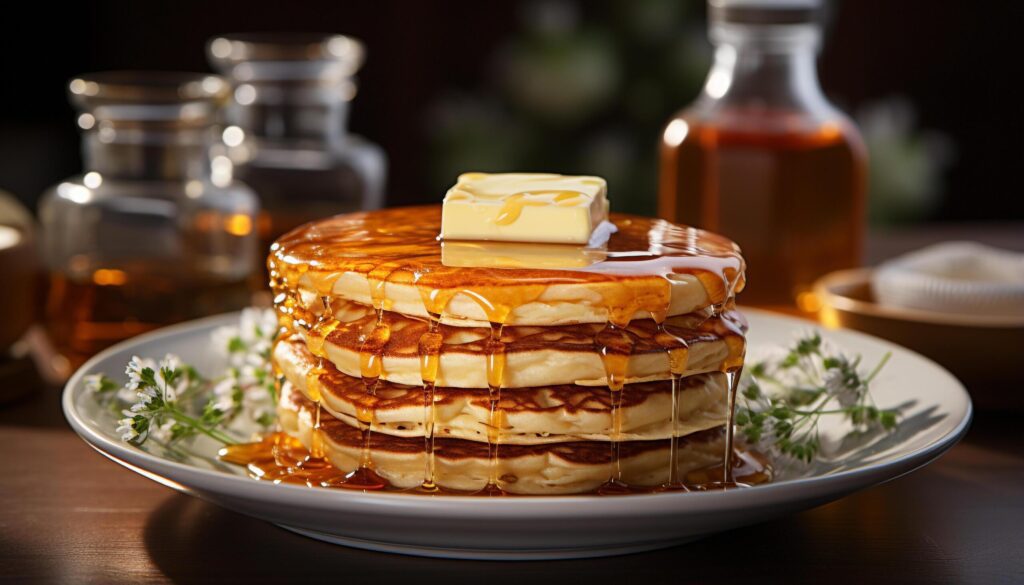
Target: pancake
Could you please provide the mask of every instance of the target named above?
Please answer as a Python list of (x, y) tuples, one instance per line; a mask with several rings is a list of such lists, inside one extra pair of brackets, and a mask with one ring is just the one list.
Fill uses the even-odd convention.
[[(613, 472), (610, 451), (606, 443), (588, 442), (571, 442), (548, 445), (503, 445), (498, 449), (499, 486), (507, 492), (516, 494), (549, 495), (591, 492), (606, 482)], [(435, 441), (435, 482), (443, 488), (464, 491), (478, 491), (487, 484), (489, 473), (488, 447), (485, 443), (442, 438)], [(426, 463), (423, 440), (397, 437), (376, 433), (371, 436), (370, 459), (372, 468), (396, 488), (414, 488), (421, 485)], [(635, 441), (621, 444), (618, 464), (624, 481), (633, 486), (658, 486), (668, 481), (669, 441)], [(320, 429), (325, 455), (332, 465), (345, 472), (356, 470), (362, 457), (363, 436), (358, 429), (322, 413)], [(724, 432), (720, 427), (691, 435), (677, 442), (677, 463), (680, 476), (721, 463), (724, 446)], [(278, 409), (279, 422), (283, 430), (309, 448), (315, 415), (315, 405), (285, 383)]]
[[(564, 384), (607, 385), (606, 366), (602, 357), (603, 343), (620, 345), (627, 340), (633, 346), (622, 374), (626, 383), (671, 379), (668, 350), (689, 347), (685, 370), (676, 373), (685, 376), (720, 370), (742, 350), (741, 325), (717, 319), (703, 321), (685, 316), (668, 318), (661, 336), (656, 324), (649, 320), (634, 321), (626, 328), (605, 332), (598, 323), (542, 327), (520, 326), (503, 328), (501, 335), (505, 358), (502, 388), (517, 388)], [(377, 337), (378, 317), (370, 307), (348, 302), (345, 307), (334, 312), (336, 323), (321, 344), (321, 340), (300, 329), (316, 355), (326, 355), (338, 370), (350, 376), (361, 377), (369, 353), (379, 357), (381, 379), (401, 384), (418, 386), (422, 384), (419, 343), (428, 330), (428, 321), (384, 311), (381, 322), (386, 328), (386, 340), (380, 347), (366, 348)], [(490, 328), (442, 327), (438, 328), (443, 340), (440, 348), (436, 385), (465, 388), (488, 388), (488, 343), (491, 333)]]
[[(342, 373), (328, 363), (322, 366), (297, 336), (276, 344), (273, 356), (276, 364), (288, 381), (308, 398), (319, 398), (324, 409), (334, 417), (355, 427), (358, 419), (371, 420), (373, 431), (400, 437), (422, 437), (424, 433), (424, 393), (422, 387), (379, 381), (371, 395), (362, 380)], [(500, 404), (502, 423), (501, 444), (542, 444), (582, 440), (609, 441), (613, 437), (610, 392), (604, 387), (569, 385), (552, 385), (502, 390)], [(630, 384), (623, 391), (620, 407), (620, 441), (665, 439), (671, 436), (671, 381)], [(434, 436), (484, 442), (488, 440), (489, 416), (489, 394), (486, 390), (445, 387), (436, 387), (434, 394)], [(724, 374), (716, 372), (680, 379), (675, 436), (682, 436), (726, 424), (727, 382)]]
[(471, 266), (449, 253), (447, 264), (438, 237), (440, 230), (440, 206), (427, 206), (348, 214), (310, 223), (283, 236), (272, 247), (268, 262), (275, 294), (287, 297), (338, 298), (416, 317), (438, 316), (446, 324), (476, 326), (494, 322), (510, 325), (554, 325), (580, 323), (626, 322), (652, 315), (681, 315), (728, 302), (743, 286), (743, 261), (735, 244), (722, 236), (658, 220), (613, 213), (609, 217), (618, 229), (603, 246), (587, 247), (562, 245), (549, 252), (526, 254), (527, 261), (499, 246), (488, 252), (489, 243), (476, 243), (472, 257), (501, 258), (500, 266)]

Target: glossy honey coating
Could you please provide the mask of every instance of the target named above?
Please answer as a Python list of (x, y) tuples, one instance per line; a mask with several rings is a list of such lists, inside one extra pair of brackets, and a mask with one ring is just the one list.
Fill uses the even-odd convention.
[[(407, 302), (401, 312), (425, 317), (435, 315), (505, 324), (553, 324), (541, 308), (533, 323), (515, 321), (515, 312), (529, 303), (582, 305), (595, 308), (576, 320), (611, 322), (621, 325), (635, 318), (662, 317), (726, 303), (743, 287), (744, 262), (735, 244), (721, 236), (659, 220), (611, 213), (610, 218), (618, 230), (599, 248), (572, 247), (574, 260), (561, 269), (549, 263), (547, 268), (448, 266), (443, 262), (439, 205), (343, 215), (302, 226), (275, 242), (268, 263), (276, 293), (308, 289), (316, 296), (331, 296), (341, 292), (378, 309), (393, 310), (398, 297), (415, 287), (420, 307)], [(691, 282), (703, 290), (689, 302), (673, 306), (674, 282)], [(579, 255), (594, 258), (593, 262), (580, 267)]]
[[(600, 247), (573, 250), (565, 264), (547, 250), (530, 249), (531, 263), (521, 263), (507, 248), (500, 267), (473, 264), (464, 253), (455, 264), (446, 261), (438, 234), (441, 208), (434, 206), (351, 214), (308, 224), (282, 237), (272, 248), (268, 263), (283, 339), (301, 336), (311, 357), (303, 371), (289, 373), (314, 405), (308, 437), (309, 469), (320, 469), (325, 463), (327, 435), (322, 431), (322, 420), (339, 420), (321, 406), (332, 366), (361, 381), (367, 400), (350, 400), (353, 412), (333, 412), (360, 434), (362, 449), (355, 471), (330, 485), (375, 490), (387, 482), (372, 469), (371, 445), (377, 420), (377, 392), (389, 393), (389, 383), (414, 384), (422, 389), (423, 491), (436, 489), (434, 447), (448, 386), (478, 388), (486, 400), (486, 421), (478, 425), (487, 443), (488, 470), (484, 494), (500, 494), (500, 453), (509, 435), (505, 407), (527, 404), (525, 388), (577, 383), (605, 385), (609, 422), (598, 435), (608, 447), (610, 477), (599, 493), (628, 493), (620, 455), (639, 437), (629, 434), (624, 414), (647, 378), (670, 381), (669, 461), (668, 482), (675, 487), (682, 480), (674, 459), (681, 436), (701, 429), (679, 420), (678, 401), (690, 375), (720, 371), (727, 377), (725, 452), (732, 453), (731, 419), (736, 385), (745, 350), (743, 320), (733, 311), (735, 294), (744, 286), (744, 263), (735, 244), (719, 236), (653, 219), (611, 214), (617, 231)], [(550, 360), (559, 355), (582, 356), (573, 370)], [(732, 481), (730, 456), (722, 462), (724, 485)], [(487, 250), (474, 249), (469, 257), (487, 257)]]
[[(404, 437), (419, 437), (428, 434), (421, 386), (404, 385), (380, 380), (371, 394), (359, 378), (341, 373), (328, 362), (321, 370), (301, 339), (295, 338), (277, 345), (274, 356), (286, 379), (308, 397), (314, 387), (325, 410), (338, 419), (352, 422), (362, 412), (372, 412), (373, 432)], [(579, 440), (606, 441), (610, 440), (612, 399), (605, 387), (562, 384), (507, 390), (500, 394), (502, 444), (541, 444)], [(622, 419), (620, 427), (624, 440), (665, 439), (673, 432), (680, 436), (724, 424), (727, 387), (724, 373), (713, 372), (682, 378), (675, 403), (679, 422), (673, 429), (670, 420), (673, 384), (669, 380), (632, 384), (619, 403)], [(487, 390), (438, 386), (433, 393), (433, 425), (440, 436), (487, 442), (489, 394)], [(307, 375), (316, 370), (315, 380)]]

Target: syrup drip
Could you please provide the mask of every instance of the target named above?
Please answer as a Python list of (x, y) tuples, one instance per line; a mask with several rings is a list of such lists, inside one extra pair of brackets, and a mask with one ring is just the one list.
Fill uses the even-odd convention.
[(651, 315), (658, 323), (658, 331), (655, 337), (666, 350), (671, 378), (671, 404), (669, 464), (669, 475), (666, 483), (663, 487), (667, 489), (687, 489), (679, 477), (677, 452), (679, 439), (677, 435), (678, 425), (679, 396), (682, 376), (688, 366), (689, 350), (686, 341), (670, 333), (664, 326), (664, 318), (659, 315)]
[[(444, 341), (439, 329), (441, 319), (448, 304), (457, 291), (434, 289), (427, 287), (418, 287), (424, 307), (429, 317), (428, 329), (419, 340), (420, 372), (423, 390), (424, 418), (424, 439), (425, 467), (421, 490), (428, 493), (439, 491), (436, 481), (435, 440), (436, 420), (435, 389), (440, 360), (440, 351)], [(414, 276), (414, 284), (423, 276), (424, 272), (418, 270)]]
[(490, 335), (487, 345), (487, 376), (489, 400), (489, 416), (487, 434), (489, 462), (488, 467), (488, 481), (483, 491), (489, 495), (500, 495), (504, 492), (498, 484), (499, 466), (499, 456), (498, 451), (504, 422), (500, 405), (501, 393), (506, 362), (505, 347), (501, 340), (502, 327), (501, 323), (491, 322)]
[(611, 419), (610, 440), (611, 466), (612, 474), (607, 483), (599, 491), (611, 495), (628, 492), (628, 487), (622, 480), (622, 472), (620, 462), (622, 418), (621, 404), (628, 364), (634, 348), (634, 340), (625, 330), (608, 321), (605, 327), (596, 336), (595, 341), (600, 350), (605, 371), (611, 406), (610, 413)]
[[(384, 210), (366, 214), (352, 214), (309, 224), (286, 235), (272, 246), (268, 266), (283, 339), (301, 329), (312, 354), (322, 360), (327, 356), (323, 345), (337, 325), (330, 303), (337, 280), (348, 273), (364, 274), (377, 318), (360, 345), (360, 372), (368, 394), (372, 395), (380, 378), (385, 375), (382, 361), (391, 332), (384, 314), (392, 308), (386, 289), (391, 282), (416, 285), (431, 324), (419, 342), (420, 372), (423, 383), (425, 471), (421, 491), (435, 492), (435, 393), (443, 341), (438, 325), (453, 297), (463, 295), (475, 301), (492, 325), (487, 347), (488, 414), (488, 484), (481, 494), (501, 494), (498, 450), (505, 421), (500, 407), (506, 358), (501, 329), (521, 306), (539, 300), (551, 284), (620, 283), (603, 289), (592, 304), (606, 312), (607, 324), (595, 337), (604, 365), (611, 402), (610, 452), (613, 474), (598, 493), (638, 493), (621, 480), (622, 399), (629, 361), (635, 342), (624, 329), (637, 314), (647, 314), (661, 325), (672, 309), (672, 281), (682, 274), (694, 275), (707, 292), (711, 304), (708, 316), (723, 319), (705, 321), (701, 326), (722, 327), (729, 347), (729, 356), (722, 365), (730, 383), (725, 453), (733, 453), (733, 420), (736, 390), (744, 354), (743, 325), (728, 318), (726, 312), (734, 307), (734, 295), (744, 287), (744, 265), (735, 245), (720, 236), (655, 220), (613, 214), (611, 218), (620, 230), (599, 253), (605, 259), (582, 268), (541, 270), (535, 269), (462, 269), (443, 265), (436, 236), (439, 230), (439, 207)], [(388, 484), (371, 469), (371, 440), (374, 412), (368, 407), (357, 408), (356, 418), (364, 439), (359, 470), (347, 475), (327, 472), (320, 421), (319, 373), (307, 380), (307, 393), (316, 404), (311, 450), (300, 459), (293, 440), (278, 439), (257, 443), (260, 456), (273, 452), (274, 469), (254, 463), (262, 478), (329, 486), (380, 489)], [(667, 353), (672, 384), (672, 400), (669, 479), (663, 489), (731, 487), (748, 472), (746, 459), (724, 455), (720, 470), (709, 470), (699, 482), (692, 473), (680, 479), (676, 463), (680, 375), (685, 371), (688, 355), (686, 344), (660, 326), (657, 337)], [(319, 316), (306, 309), (298, 291), (311, 289), (321, 298), (323, 309)], [(515, 200), (505, 216), (513, 222), (530, 200), (523, 196)], [(555, 193), (556, 204), (571, 204), (579, 193)], [(244, 460), (242, 445), (225, 456)]]
[(735, 307), (734, 292), (730, 291), (724, 302), (712, 306), (712, 315), (719, 318), (715, 321), (707, 320), (703, 325), (714, 329), (718, 329), (717, 333), (733, 333), (723, 336), (729, 351), (720, 368), (726, 375), (728, 383), (726, 435), (720, 479), (706, 483), (697, 483), (698, 489), (729, 489), (737, 487), (745, 487), (749, 485), (741, 482), (737, 482), (734, 470), (735, 406), (746, 348), (743, 326), (734, 312)]
[(426, 458), (426, 464), (421, 489), (429, 492), (437, 490), (434, 450), (436, 413), (435, 398), (435, 387), (439, 364), (439, 354), (443, 339), (438, 330), (439, 314), (436, 319), (432, 317), (429, 324), (428, 332), (421, 336), (419, 343), (420, 364), (423, 387), (424, 421), (424, 451)]

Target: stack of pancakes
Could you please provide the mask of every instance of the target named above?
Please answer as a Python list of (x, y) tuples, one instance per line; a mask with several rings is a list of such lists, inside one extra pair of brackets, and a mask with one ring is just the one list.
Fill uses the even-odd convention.
[(618, 231), (600, 248), (557, 245), (439, 242), (440, 208), (435, 206), (342, 215), (303, 226), (275, 242), (269, 261), (276, 306), (285, 332), (273, 349), (273, 362), (284, 379), (278, 411), (283, 429), (342, 472), (371, 471), (393, 488), (524, 494), (559, 494), (683, 485), (689, 472), (721, 464), (726, 447), (731, 373), (743, 365), (743, 323), (732, 310), (734, 294), (743, 286), (743, 262), (734, 244), (719, 236), (657, 220), (611, 214)]

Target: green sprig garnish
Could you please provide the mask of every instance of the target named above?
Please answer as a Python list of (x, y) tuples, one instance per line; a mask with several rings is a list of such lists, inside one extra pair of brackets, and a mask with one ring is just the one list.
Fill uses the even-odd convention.
[(815, 332), (795, 341), (781, 358), (760, 361), (750, 364), (740, 386), (735, 420), (737, 431), (751, 443), (767, 445), (783, 455), (806, 462), (813, 461), (820, 449), (819, 419), (827, 415), (838, 415), (846, 417), (857, 431), (875, 428), (891, 430), (897, 426), (898, 410), (877, 408), (871, 397), (869, 385), (890, 358), (891, 354), (886, 353), (870, 372), (863, 375), (859, 369), (861, 356), (851, 358), (825, 347), (819, 333)]
[(213, 344), (224, 353), (229, 365), (222, 376), (212, 379), (203, 378), (196, 368), (169, 354), (158, 362), (133, 356), (126, 369), (128, 381), (121, 385), (106, 375), (96, 374), (85, 377), (86, 387), (92, 392), (97, 401), (121, 415), (117, 428), (122, 440), (139, 446), (152, 439), (169, 448), (188, 438), (203, 435), (224, 444), (236, 444), (239, 439), (230, 427), (235, 421), (246, 420), (266, 430), (275, 423), (274, 409), (276, 389), (270, 361), (270, 353), (277, 325), (273, 312), (247, 308), (242, 314), (239, 326), (221, 328), (213, 333)]

